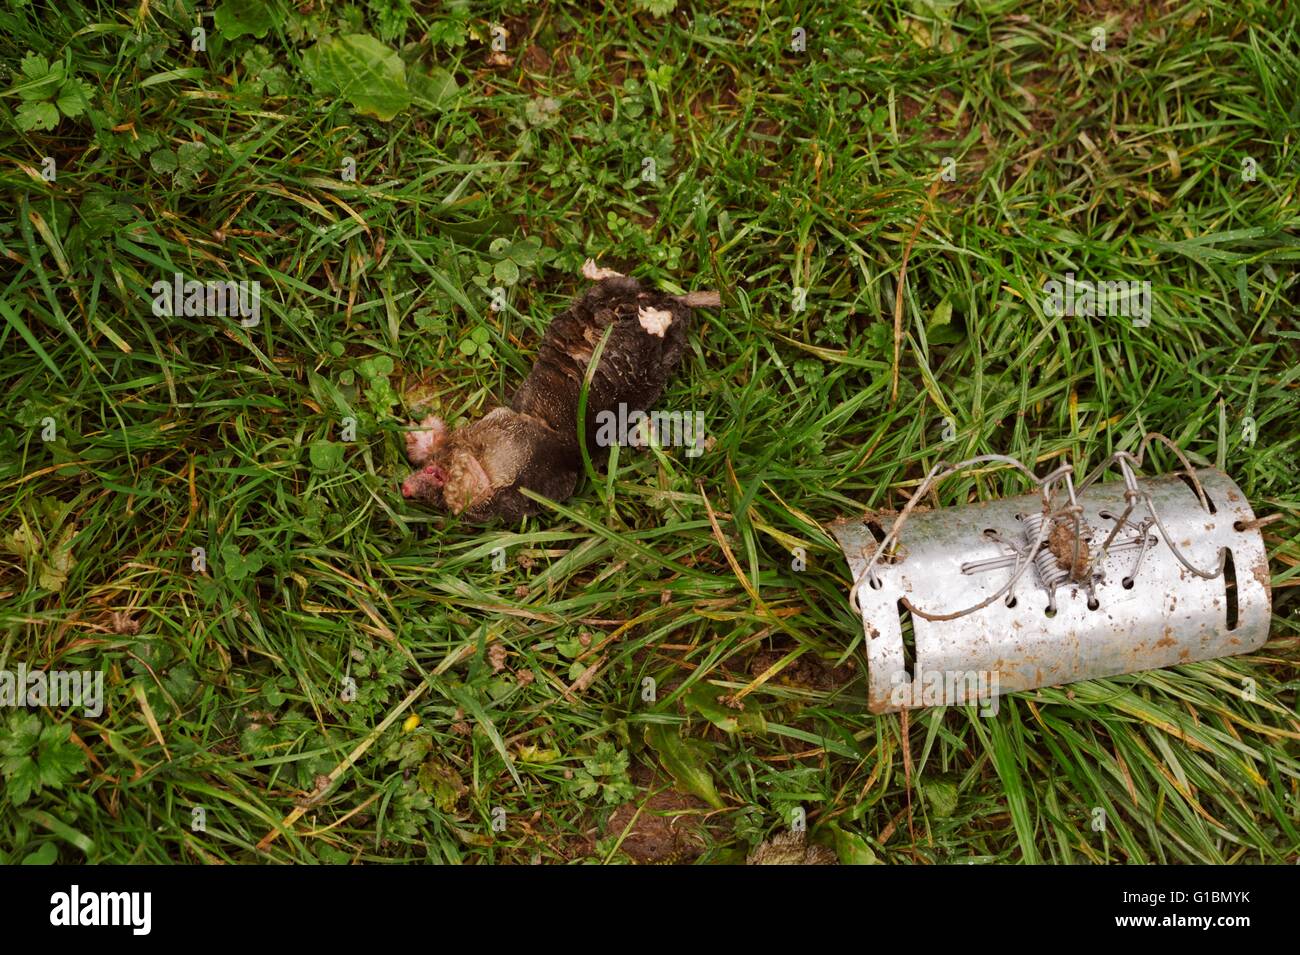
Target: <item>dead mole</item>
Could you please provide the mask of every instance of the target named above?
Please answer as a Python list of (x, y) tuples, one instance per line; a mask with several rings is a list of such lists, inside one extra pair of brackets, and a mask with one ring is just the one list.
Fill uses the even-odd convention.
[(684, 353), (692, 308), (720, 306), (719, 293), (707, 291), (675, 296), (642, 287), (637, 280), (586, 261), (582, 274), (596, 283), (552, 321), (540, 345), (535, 365), (507, 407), (495, 407), (481, 418), (450, 432), (441, 419), (431, 415), (406, 435), (407, 455), (417, 470), (402, 483), (402, 495), (481, 523), (497, 518), (512, 520), (539, 512), (540, 506), (519, 492), (524, 487), (558, 502), (572, 495), (582, 468), (578, 431), (578, 401), (589, 364), (607, 329), (610, 333), (590, 383), (584, 417), (586, 449), (594, 463), (603, 463), (609, 450), (596, 444), (597, 416), (622, 404), (629, 410), (645, 411), (659, 397)]

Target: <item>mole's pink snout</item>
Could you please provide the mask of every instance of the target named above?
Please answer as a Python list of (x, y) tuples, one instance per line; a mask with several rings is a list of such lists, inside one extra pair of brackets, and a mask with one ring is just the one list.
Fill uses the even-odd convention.
[(404, 498), (422, 498), (428, 496), (430, 491), (441, 489), (445, 484), (446, 476), (442, 468), (435, 464), (431, 464), (411, 474), (403, 481), (401, 489)]

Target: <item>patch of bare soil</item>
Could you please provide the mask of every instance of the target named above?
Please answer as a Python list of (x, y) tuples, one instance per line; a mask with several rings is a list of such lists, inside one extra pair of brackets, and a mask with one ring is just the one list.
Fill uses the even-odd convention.
[[(785, 667), (774, 679), (775, 683), (823, 691), (838, 689), (851, 681), (857, 674), (857, 667), (851, 659), (841, 666), (832, 666), (809, 652)], [(754, 677), (763, 673), (789, 652), (789, 649), (760, 650), (752, 657), (749, 666), (749, 674)]]
[(1107, 46), (1122, 45), (1132, 32), (1134, 27), (1145, 18), (1147, 9), (1155, 5), (1144, 3), (1137, 3), (1132, 0), (1081, 0), (1076, 9), (1076, 17), (1082, 20), (1091, 20), (1096, 21), (1095, 25), (1109, 24), (1107, 30)]
[(638, 791), (637, 797), (615, 809), (598, 831), (594, 829), (585, 840), (570, 848), (570, 857), (590, 856), (595, 852), (596, 838), (622, 839), (618, 849), (637, 864), (685, 864), (697, 859), (707, 845), (707, 815), (711, 808), (701, 800), (670, 788), (662, 776), (643, 766), (638, 766), (630, 773)]

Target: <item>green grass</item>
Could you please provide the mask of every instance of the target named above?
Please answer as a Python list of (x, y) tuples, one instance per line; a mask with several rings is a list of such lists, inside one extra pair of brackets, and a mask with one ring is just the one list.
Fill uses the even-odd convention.
[[(105, 670), (105, 713), (48, 707), (0, 713), (0, 859), (67, 862), (618, 861), (646, 821), (668, 810), (696, 841), (671, 857), (736, 862), (803, 807), (812, 839), (849, 858), (899, 862), (1294, 862), (1300, 854), (1300, 434), (1297, 15), (1276, 2), (1044, 3), (732, 4), (714, 21), (568, 3), (426, 8), (404, 20), (399, 0), (276, 16), (262, 39), (207, 25), (207, 52), (190, 50), (190, 1), (137, 5), (61, 3), (0, 8), (0, 49), (14, 72), (0, 98), (0, 394), (0, 664)], [(993, 720), (956, 707), (877, 717), (866, 712), (861, 629), (846, 603), (847, 569), (823, 527), (838, 515), (902, 502), (935, 461), (995, 452), (1089, 468), (1150, 430), (1166, 432), (1198, 463), (1224, 467), (1265, 515), (1275, 608), (1270, 643), (1248, 655), (1007, 697)], [(526, 373), (547, 320), (583, 285), (576, 270), (588, 255), (670, 290), (721, 288), (725, 308), (700, 312), (686, 360), (660, 406), (703, 412), (712, 441), (705, 454), (623, 449), (600, 479), (539, 519), (481, 531), (403, 502), (402, 428), (417, 404), (467, 419), (504, 400)], [(367, 117), (305, 80), (302, 55), (321, 35), (371, 32), (401, 52), (416, 99), (389, 122)], [(1040, 307), (1043, 282), (1066, 273), (1152, 282), (1153, 322), (1051, 317)], [(150, 286), (173, 274), (261, 282), (262, 321), (152, 316)], [(31, 50), (87, 83), (90, 107), (47, 130), (20, 130), (19, 62)], [(1009, 471), (950, 479), (936, 504), (1021, 492)], [(22, 800), (12, 783), (32, 748), (43, 786)], [(488, 67), (492, 25), (506, 25), (508, 66)], [(905, 257), (906, 272), (895, 361), (895, 296)], [(807, 53), (788, 50), (793, 27), (808, 31)], [(1088, 48), (1095, 25), (1108, 27), (1106, 51)], [(956, 182), (938, 179), (944, 157), (956, 159)]]

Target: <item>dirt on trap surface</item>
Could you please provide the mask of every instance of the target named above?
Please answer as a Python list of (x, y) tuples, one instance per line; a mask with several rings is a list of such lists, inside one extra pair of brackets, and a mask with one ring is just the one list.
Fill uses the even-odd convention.
[(1058, 566), (1070, 571), (1071, 579), (1077, 582), (1083, 582), (1088, 578), (1090, 559), (1088, 540), (1089, 532), (1087, 526), (1081, 524), (1081, 532), (1078, 539), (1078, 560), (1074, 559), (1075, 538), (1072, 521), (1064, 520), (1054, 524), (1050, 532), (1047, 543), (1050, 551), (1056, 557)]

